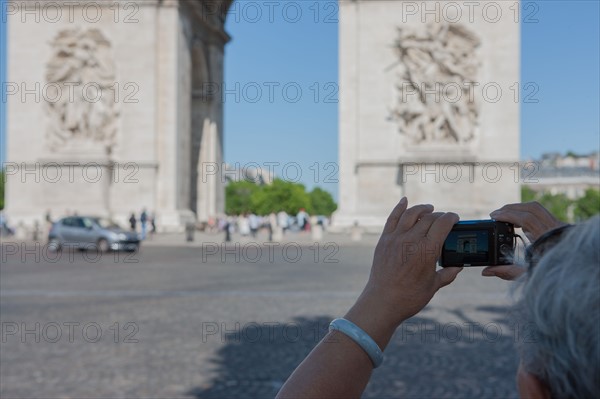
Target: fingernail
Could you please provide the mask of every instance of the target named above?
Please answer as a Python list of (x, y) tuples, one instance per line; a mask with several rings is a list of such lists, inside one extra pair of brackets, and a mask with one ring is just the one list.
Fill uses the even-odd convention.
[(406, 198), (405, 196), (401, 198), (400, 203), (403, 204), (407, 203), (407, 196)]
[(482, 276), (492, 276), (494, 275), (491, 271), (485, 270), (482, 271)]

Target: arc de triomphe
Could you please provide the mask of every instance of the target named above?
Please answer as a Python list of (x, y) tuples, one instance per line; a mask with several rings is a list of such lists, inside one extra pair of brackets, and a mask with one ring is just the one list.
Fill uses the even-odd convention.
[[(157, 214), (159, 229), (178, 230), (188, 220), (204, 221), (224, 211), (223, 181), (219, 173), (223, 155), (223, 104), (221, 100), (224, 48), (229, 38), (223, 27), (231, 0), (98, 1), (60, 2), (9, 1), (7, 8), (8, 36), (7, 212), (12, 222), (34, 223), (49, 209), (56, 216), (69, 212), (106, 214), (124, 223), (131, 211), (140, 212), (143, 207)], [(355, 224), (380, 230), (390, 209), (403, 194), (413, 202), (434, 202), (439, 209), (457, 211), (462, 217), (479, 218), (502, 204), (519, 201), (519, 104), (520, 24), (519, 2), (495, 2), (339, 0), (339, 84), (340, 88), (339, 123), (340, 202), (332, 227), (345, 228)]]
[(70, 213), (107, 215), (125, 223), (130, 212), (140, 213), (143, 208), (156, 213), (160, 230), (179, 230), (189, 219), (203, 221), (224, 211), (224, 189), (218, 170), (222, 162), (223, 106), (219, 92), (223, 76), (224, 46), (230, 39), (224, 29), (225, 16), (232, 0), (190, 1), (166, 0), (123, 1), (35, 2), (9, 0), (4, 11), (8, 21), (7, 132), (7, 187), (6, 210), (12, 222), (30, 225), (42, 219), (48, 209), (54, 217)]

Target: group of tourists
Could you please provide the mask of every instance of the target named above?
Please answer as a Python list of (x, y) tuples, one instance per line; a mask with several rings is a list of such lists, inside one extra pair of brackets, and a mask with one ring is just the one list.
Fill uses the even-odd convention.
[[(149, 215), (145, 208), (144, 208), (140, 214), (139, 218), (140, 226), (141, 226), (140, 235), (142, 240), (146, 239), (148, 232), (148, 226), (150, 226), (150, 233), (152, 234), (156, 233), (156, 214)], [(131, 231), (138, 231), (137, 226), (138, 219), (136, 217), (135, 212), (132, 212), (128, 221), (130, 226)]]

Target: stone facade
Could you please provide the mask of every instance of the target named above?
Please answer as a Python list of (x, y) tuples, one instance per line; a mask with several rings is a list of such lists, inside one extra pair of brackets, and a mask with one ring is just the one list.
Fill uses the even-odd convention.
[(405, 194), (411, 203), (432, 203), (440, 210), (457, 212), (463, 218), (488, 218), (489, 212), (504, 204), (519, 201), (519, 97), (520, 31), (518, 17), (518, 2), (457, 2), (439, 1), (425, 2), (374, 0), (340, 1), (340, 56), (339, 160), (340, 164), (339, 209), (333, 217), (334, 226), (342, 228), (358, 224), (367, 229), (380, 230), (393, 206)]
[(214, 166), (221, 165), (223, 154), (223, 104), (216, 89), (223, 80), (224, 47), (230, 38), (224, 30), (225, 13), (231, 0), (200, 1), (154, 0), (120, 2), (78, 2), (63, 6), (60, 18), (42, 2), (10, 1), (7, 7), (8, 23), (7, 184), (6, 211), (12, 222), (29, 225), (43, 218), (48, 209), (55, 218), (68, 213), (106, 215), (124, 223), (131, 212), (140, 213), (143, 208), (156, 215), (159, 229), (165, 231), (180, 230), (185, 222), (193, 220), (205, 221), (224, 211), (224, 188)]

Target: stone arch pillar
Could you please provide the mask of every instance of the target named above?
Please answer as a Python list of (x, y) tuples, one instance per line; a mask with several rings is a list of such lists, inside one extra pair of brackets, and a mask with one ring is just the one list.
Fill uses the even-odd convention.
[(230, 39), (223, 29), (227, 10), (231, 4), (230, 0), (214, 0), (205, 2), (181, 2), (186, 16), (192, 23), (192, 37), (190, 45), (190, 56), (192, 68), (191, 89), (190, 180), (189, 208), (194, 212), (199, 222), (204, 222), (224, 212), (224, 185), (222, 177), (223, 161), (223, 88), (224, 46)]
[(201, 209), (199, 190), (203, 187), (204, 180), (203, 175), (206, 169), (206, 161), (202, 155), (202, 151), (206, 152), (206, 147), (209, 143), (202, 144), (205, 139), (205, 120), (210, 120), (212, 103), (215, 100), (212, 91), (214, 85), (211, 82), (209, 67), (207, 59), (205, 43), (200, 40), (194, 40), (191, 47), (192, 69), (192, 100), (191, 149), (190, 204), (190, 209), (198, 216), (199, 204)]
[[(198, 221), (203, 222), (224, 212), (224, 184), (222, 176), (223, 168), (223, 102), (222, 98), (223, 86), (223, 60), (224, 54), (222, 44), (210, 42), (204, 46), (210, 80), (204, 83), (199, 106), (194, 112), (198, 111), (197, 128), (201, 136), (200, 145), (200, 155), (197, 170), (197, 189), (196, 214)], [(198, 132), (194, 132), (195, 138)]]

